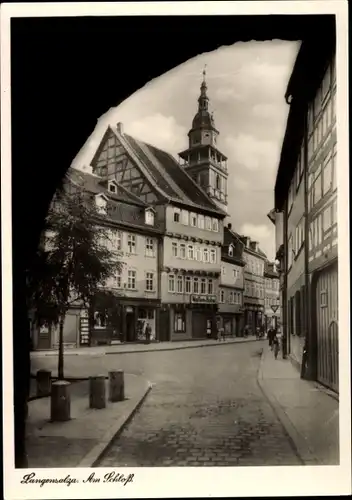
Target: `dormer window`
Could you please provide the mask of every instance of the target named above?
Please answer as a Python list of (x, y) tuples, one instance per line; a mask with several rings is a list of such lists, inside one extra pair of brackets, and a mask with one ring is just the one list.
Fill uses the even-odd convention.
[(228, 255), (232, 257), (233, 255), (233, 246), (232, 243), (229, 247), (228, 251)]
[(115, 182), (113, 181), (109, 181), (108, 186), (108, 188), (109, 192), (113, 193), (117, 193), (117, 186)]
[(154, 210), (152, 209), (146, 209), (145, 212), (145, 223), (148, 225), (154, 225), (155, 217)]
[(95, 196), (95, 203), (98, 213), (106, 215), (107, 213), (107, 199), (103, 194), (99, 194)]

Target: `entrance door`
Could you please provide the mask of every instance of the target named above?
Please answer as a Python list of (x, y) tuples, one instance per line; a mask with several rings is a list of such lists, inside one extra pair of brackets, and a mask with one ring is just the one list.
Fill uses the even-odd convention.
[(170, 315), (169, 310), (160, 310), (159, 319), (159, 340), (162, 341), (169, 341), (170, 339)]
[(192, 338), (197, 338), (201, 339), (207, 337), (207, 319), (210, 319), (203, 313), (193, 311), (192, 316)]
[(127, 312), (126, 315), (126, 338), (127, 342), (133, 342), (136, 340), (135, 321), (135, 317), (134, 312)]
[(316, 317), (317, 339), (317, 377), (318, 381), (332, 389), (333, 391), (338, 392), (339, 388), (338, 369), (339, 365), (338, 360), (339, 349), (338, 336), (338, 283), (337, 264), (325, 270), (324, 270), (318, 278), (316, 288)]

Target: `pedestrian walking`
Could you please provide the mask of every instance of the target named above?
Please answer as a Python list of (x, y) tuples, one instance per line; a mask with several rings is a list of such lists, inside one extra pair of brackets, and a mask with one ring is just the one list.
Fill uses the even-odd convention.
[(147, 345), (148, 343), (149, 345), (150, 341), (152, 330), (148, 322), (146, 325), (145, 331), (146, 341)]
[(221, 337), (224, 342), (225, 340), (225, 330), (223, 326), (220, 330), (221, 330)]
[(275, 334), (273, 338), (272, 350), (274, 351), (274, 355), (275, 359), (277, 359), (280, 348), (279, 340), (277, 336), (276, 331)]
[(268, 331), (267, 336), (269, 343), (269, 347), (272, 347), (273, 341), (273, 339), (275, 335), (275, 331), (271, 326)]

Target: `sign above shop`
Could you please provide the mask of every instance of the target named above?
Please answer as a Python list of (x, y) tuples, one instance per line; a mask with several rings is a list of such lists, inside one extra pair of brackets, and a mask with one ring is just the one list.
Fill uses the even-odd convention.
[(217, 298), (216, 295), (192, 295), (191, 298), (191, 303), (196, 304), (212, 304), (216, 303)]

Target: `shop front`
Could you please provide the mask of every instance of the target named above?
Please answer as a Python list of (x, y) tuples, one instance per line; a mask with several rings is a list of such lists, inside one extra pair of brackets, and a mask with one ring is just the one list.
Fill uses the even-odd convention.
[(257, 327), (262, 328), (265, 326), (264, 309), (263, 305), (255, 304), (245, 304), (245, 316), (244, 320), (245, 326), (248, 326), (250, 334), (254, 335)]
[(121, 343), (136, 343), (146, 341), (146, 329), (148, 325), (151, 330), (150, 341), (158, 340), (158, 318), (160, 306), (160, 301), (153, 299), (132, 299), (118, 298), (119, 303), (112, 316), (102, 312), (95, 312), (93, 315), (93, 322), (91, 330), (91, 345)]

